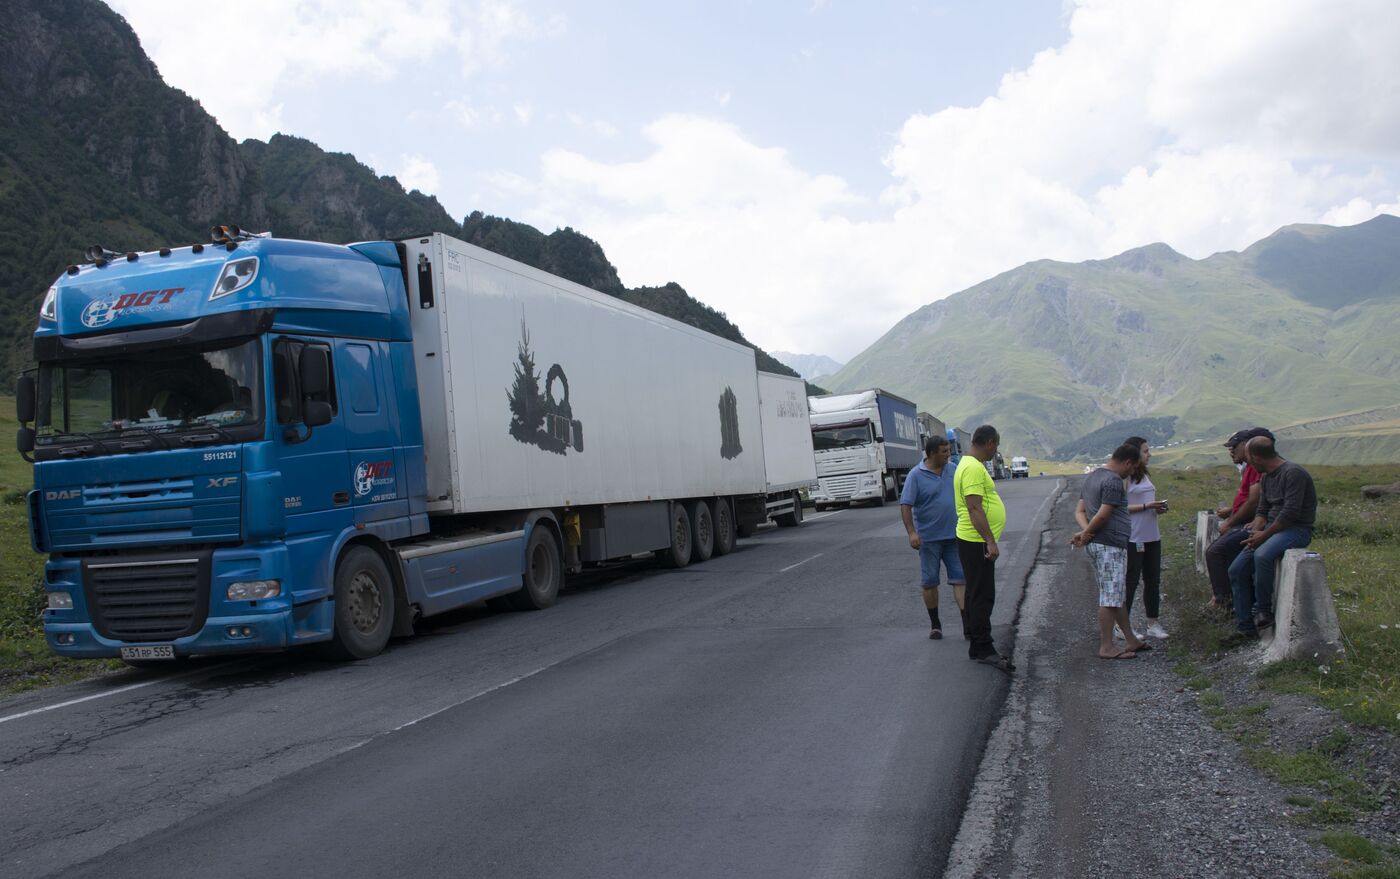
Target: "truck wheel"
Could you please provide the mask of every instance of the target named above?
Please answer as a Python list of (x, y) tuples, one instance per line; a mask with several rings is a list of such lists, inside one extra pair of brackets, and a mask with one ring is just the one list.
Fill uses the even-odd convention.
[(796, 493), (793, 494), (794, 507), (793, 512), (773, 517), (775, 522), (779, 527), (795, 527), (801, 524), (803, 515), (800, 496)]
[(523, 585), (521, 589), (506, 596), (512, 607), (521, 611), (543, 610), (555, 603), (562, 585), (563, 573), (558, 545), (548, 527), (537, 522), (532, 529), (525, 553), (525, 564), (522, 576)]
[(714, 503), (713, 517), (714, 525), (714, 543), (713, 556), (721, 556), (727, 554), (734, 549), (736, 541), (736, 532), (733, 511), (730, 501), (725, 498), (717, 498)]
[(667, 567), (682, 568), (689, 564), (692, 553), (692, 536), (690, 520), (683, 503), (673, 503), (670, 526), (671, 545), (667, 548), (657, 551), (657, 555)]
[(692, 561), (698, 563), (706, 561), (713, 555), (714, 545), (714, 526), (709, 504), (704, 501), (696, 501), (688, 510), (691, 521), (692, 533)]
[(334, 577), (334, 628), (332, 638), (325, 647), (329, 655), (340, 660), (358, 660), (373, 657), (384, 649), (392, 632), (395, 600), (393, 583), (387, 566), (379, 554), (366, 546), (355, 546), (346, 551), (337, 564)]

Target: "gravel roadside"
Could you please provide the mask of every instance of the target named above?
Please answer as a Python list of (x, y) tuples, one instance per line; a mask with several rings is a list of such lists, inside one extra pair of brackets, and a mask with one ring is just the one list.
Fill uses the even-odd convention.
[(1130, 661), (1101, 662), (1096, 654), (1096, 592), (1085, 553), (1068, 548), (1078, 487), (1077, 480), (1058, 500), (1023, 599), (1016, 637), (1017, 672), (1000, 722), (993, 732), (944, 876), (957, 878), (984, 877), (1104, 876), (1163, 877), (1224, 876), (1325, 877), (1329, 853), (1310, 842), (1311, 833), (1291, 816), (1302, 810), (1285, 802), (1288, 792), (1246, 764), (1240, 744), (1216, 730), (1159, 648)]

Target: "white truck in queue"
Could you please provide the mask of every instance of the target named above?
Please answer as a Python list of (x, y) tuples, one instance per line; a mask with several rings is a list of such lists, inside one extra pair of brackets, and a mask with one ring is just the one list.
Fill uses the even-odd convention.
[(1029, 470), (1028, 459), (1023, 456), (1014, 456), (1011, 461), (1011, 476), (1013, 479), (1018, 478), (1029, 478), (1030, 475)]
[(818, 486), (811, 496), (818, 511), (833, 505), (864, 501), (880, 505), (898, 499), (905, 477), (922, 459), (916, 405), (879, 388), (849, 393), (809, 397)]
[[(759, 371), (758, 386), (766, 483), (766, 514), (781, 527), (794, 527), (802, 522), (802, 492), (816, 489), (817, 478), (805, 383), (804, 379)], [(739, 536), (747, 536), (753, 531), (753, 520), (749, 519), (739, 527)]]

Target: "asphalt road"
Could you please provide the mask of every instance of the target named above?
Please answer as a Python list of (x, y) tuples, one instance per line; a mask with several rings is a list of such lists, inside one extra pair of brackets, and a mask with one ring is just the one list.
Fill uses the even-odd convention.
[[(675, 572), (642, 565), (576, 579), (555, 608), (531, 615), (472, 609), (425, 622), (417, 636), (366, 662), (336, 666), (299, 653), (205, 662), (178, 673), (122, 672), (96, 681), (0, 700), (0, 876), (388, 876), (934, 876), (943, 868), (984, 742), (1008, 688), (1005, 674), (968, 660), (948, 589), (942, 598), (947, 639), (930, 642), (917, 587), (917, 563), (892, 505), (810, 516), (801, 529), (765, 529), (729, 556)], [(1003, 650), (1058, 479), (1000, 482), (1009, 510), (994, 625)]]

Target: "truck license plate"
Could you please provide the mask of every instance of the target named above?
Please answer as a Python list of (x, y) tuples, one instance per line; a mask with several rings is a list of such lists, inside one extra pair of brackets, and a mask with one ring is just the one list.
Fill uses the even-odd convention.
[(161, 645), (159, 646), (136, 646), (120, 648), (120, 655), (122, 659), (141, 660), (160, 660), (164, 659), (173, 660), (175, 656), (172, 645)]

